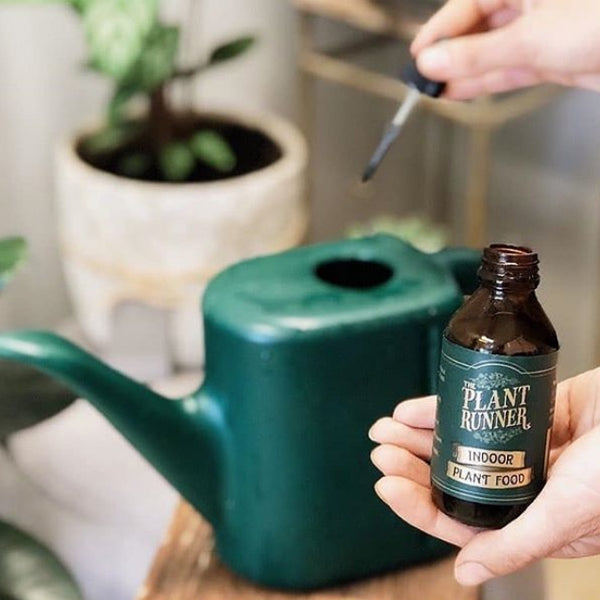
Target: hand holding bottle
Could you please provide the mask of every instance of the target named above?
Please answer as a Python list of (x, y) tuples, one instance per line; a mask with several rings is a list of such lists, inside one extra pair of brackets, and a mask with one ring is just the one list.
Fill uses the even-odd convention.
[(483, 531), (458, 523), (437, 509), (431, 499), (429, 459), (431, 455), (435, 414), (435, 397), (406, 401), (397, 407), (392, 418), (380, 419), (371, 429), (369, 437), (380, 444), (372, 453), (372, 461), (385, 475), (376, 485), (377, 493), (402, 519), (428, 533), (463, 548), (456, 559), (456, 578), (464, 585), (475, 585), (497, 576), (513, 572), (540, 558), (573, 558), (600, 554), (600, 461), (596, 460), (600, 452), (600, 368), (561, 383), (558, 387), (550, 459), (549, 478), (542, 492), (520, 517), (498, 530)]
[(600, 91), (600, 2), (596, 0), (515, 0), (449, 0), (423, 27), (410, 47), (421, 72), (431, 79), (448, 82), (446, 96), (453, 99), (469, 99), (483, 94), (500, 92), (547, 82)]

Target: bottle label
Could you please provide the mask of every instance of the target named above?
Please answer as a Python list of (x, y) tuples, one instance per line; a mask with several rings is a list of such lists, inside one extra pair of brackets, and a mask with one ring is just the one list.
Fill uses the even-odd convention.
[(440, 363), (436, 419), (431, 467), (432, 482), (441, 490), (455, 497), (468, 501), (486, 504), (509, 504), (528, 503), (541, 491), (546, 478), (556, 387), (556, 368), (558, 352), (534, 357), (512, 357), (476, 352), (453, 343), (444, 338)]

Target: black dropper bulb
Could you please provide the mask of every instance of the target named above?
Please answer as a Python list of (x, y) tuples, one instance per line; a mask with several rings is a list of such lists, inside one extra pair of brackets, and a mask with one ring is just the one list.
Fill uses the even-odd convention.
[(408, 86), (416, 89), (422, 93), (433, 98), (437, 98), (442, 95), (446, 87), (446, 83), (432, 80), (427, 78), (420, 72), (414, 59), (403, 69), (401, 76), (402, 81)]

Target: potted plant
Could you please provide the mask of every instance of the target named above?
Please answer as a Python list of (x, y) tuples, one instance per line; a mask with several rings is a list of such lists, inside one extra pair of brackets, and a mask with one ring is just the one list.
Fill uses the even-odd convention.
[[(29, 535), (4, 521), (0, 520), (0, 599), (33, 600), (40, 598), (51, 600), (82, 600), (82, 595), (75, 581), (61, 562), (52, 552)], [(74, 399), (73, 393), (30, 367), (0, 361), (0, 449), (8, 451), (10, 435), (46, 419), (67, 407)], [(25, 258), (26, 248), (23, 238), (0, 239), (0, 291), (6, 285)]]
[(241, 37), (218, 46), (199, 64), (178, 65), (179, 27), (162, 21), (157, 0), (64, 0), (82, 19), (89, 52), (88, 67), (113, 81), (114, 91), (103, 122), (68, 136), (58, 149), (56, 167), (59, 238), (65, 273), (79, 323), (89, 340), (101, 349), (111, 338), (111, 311), (119, 302), (134, 301), (170, 311), (170, 340), (175, 362), (184, 366), (199, 365), (203, 357), (199, 301), (208, 279), (225, 267), (246, 257), (283, 250), (301, 242), (308, 224), (303, 192), (307, 155), (304, 139), (294, 126), (278, 117), (217, 110), (196, 111), (192, 106), (175, 108), (169, 91), (174, 83), (188, 81), (245, 54), (253, 45), (252, 37)]

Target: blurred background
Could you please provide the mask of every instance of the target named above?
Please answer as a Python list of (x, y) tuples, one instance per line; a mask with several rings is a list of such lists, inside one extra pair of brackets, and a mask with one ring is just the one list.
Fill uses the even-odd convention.
[[(452, 242), (466, 243), (464, 225), (465, 130), (423, 110), (411, 121), (371, 187), (359, 190), (357, 181), (364, 164), (396, 107), (396, 103), (316, 79), (310, 84), (312, 107), (307, 108), (299, 95), (297, 68), (297, 16), (289, 3), (275, 0), (256, 0), (251, 5), (233, 0), (203, 3), (201, 14), (191, 39), (200, 52), (241, 31), (255, 33), (261, 42), (243, 61), (205, 75), (194, 92), (198, 103), (273, 112), (300, 123), (303, 113), (311, 113), (312, 184), (309, 241), (336, 239), (350, 226), (383, 214), (396, 216), (425, 215), (450, 228)], [(109, 83), (83, 69), (86, 53), (81, 24), (59, 3), (15, 5), (4, 1), (0, 6), (1, 50), (3, 90), (0, 114), (2, 132), (0, 196), (2, 216), (0, 231), (4, 234), (23, 233), (32, 245), (31, 258), (23, 273), (5, 293), (0, 311), (0, 326), (54, 326), (72, 314), (59, 261), (53, 202), (53, 153), (57, 140), (101, 115), (110, 91)], [(594, 365), (596, 316), (598, 215), (596, 163), (599, 151), (595, 132), (600, 122), (600, 112), (595, 94), (582, 91), (565, 91), (542, 109), (516, 119), (497, 131), (493, 138), (490, 183), (486, 198), (489, 214), (483, 242), (498, 240), (531, 244), (541, 253), (543, 272), (542, 299), (562, 335), (564, 376)], [(397, 74), (406, 58), (406, 45), (394, 41), (354, 54), (355, 61), (382, 73)], [(326, 48), (364, 39), (364, 33), (326, 19), (316, 19), (315, 42)], [(178, 3), (184, 11), (185, 1), (168, 4), (176, 16)]]
[[(424, 108), (412, 119), (371, 185), (359, 185), (360, 174), (401, 96), (393, 80), (409, 55), (399, 32), (409, 33), (436, 3), (414, 0), (402, 4), (404, 12), (398, 13), (393, 1), (382, 6), (374, 0), (354, 3), (220, 0), (174, 0), (165, 4), (166, 19), (190, 24), (179, 50), (184, 62), (209, 52), (216, 44), (245, 32), (257, 36), (257, 46), (242, 59), (207, 73), (185, 90), (173, 89), (174, 100), (191, 94), (193, 106), (275, 114), (298, 126), (307, 139), (309, 151), (308, 185), (309, 221), (305, 241), (334, 240), (381, 217), (398, 224), (416, 216), (454, 245), (500, 241), (531, 245), (541, 254), (542, 268), (541, 300), (557, 329), (562, 343), (561, 377), (567, 377), (598, 364), (598, 289), (600, 230), (598, 184), (600, 105), (596, 94), (580, 91), (547, 91), (547, 98), (495, 129), (489, 139), (489, 159), (477, 163), (484, 184), (473, 173), (473, 129)], [(30, 258), (0, 302), (0, 328), (58, 328), (89, 344), (77, 323), (61, 265), (56, 219), (55, 150), (58, 142), (87, 123), (98, 122), (111, 92), (110, 82), (84, 69), (87, 53), (82, 23), (61, 3), (18, 3), (0, 2), (0, 216), (0, 236), (22, 234), (30, 244)], [(14, 435), (11, 454), (0, 458), (0, 514), (40, 537), (64, 558), (90, 600), (132, 598), (143, 579), (177, 497), (88, 406), (76, 403), (52, 420)], [(183, 368), (166, 357), (164, 306), (135, 311), (126, 306), (101, 354), (145, 381), (165, 380), (175, 370), (180, 374), (166, 386), (173, 395), (193, 388), (200, 377), (201, 361)], [(329, 81), (326, 75), (364, 81), (354, 71), (344, 72), (343, 64), (387, 77), (364, 82), (377, 95)], [(473, 176), (481, 199), (474, 202), (468, 185)], [(318, 61), (322, 51), (335, 58), (335, 64)], [(472, 109), (494, 110), (486, 102)], [(148, 359), (148, 340), (153, 341), (152, 357)]]

